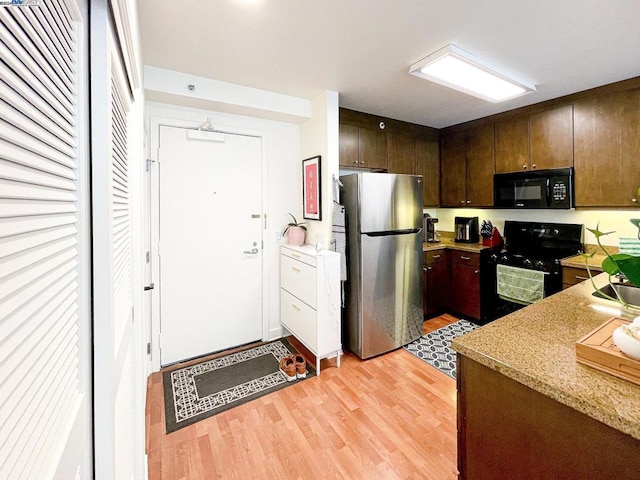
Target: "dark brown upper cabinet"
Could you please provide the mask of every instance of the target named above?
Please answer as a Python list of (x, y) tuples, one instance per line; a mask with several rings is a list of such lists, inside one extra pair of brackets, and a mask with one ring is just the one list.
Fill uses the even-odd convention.
[(508, 120), (496, 122), (495, 161), (495, 167), (496, 173), (502, 173), (565, 167), (573, 167), (573, 108), (571, 104)]
[(441, 203), (443, 207), (487, 207), (493, 205), (494, 144), (494, 124), (485, 124), (465, 131), (446, 134), (441, 137)]
[(638, 207), (640, 200), (636, 192), (640, 186), (640, 90), (634, 89), (596, 97), (579, 100), (574, 103), (574, 121), (575, 125), (574, 148), (575, 178), (575, 203), (577, 207)]
[(393, 173), (404, 174), (416, 174), (416, 156), (415, 141), (412, 136), (392, 132), (388, 132), (388, 171)]
[(529, 117), (529, 132), (530, 162), (529, 170), (569, 167), (574, 165), (573, 150), (573, 105), (567, 105), (560, 107), (534, 114)]
[(423, 206), (440, 206), (440, 156), (439, 143), (437, 138), (429, 139), (417, 138), (415, 142), (416, 168), (416, 174), (423, 176)]

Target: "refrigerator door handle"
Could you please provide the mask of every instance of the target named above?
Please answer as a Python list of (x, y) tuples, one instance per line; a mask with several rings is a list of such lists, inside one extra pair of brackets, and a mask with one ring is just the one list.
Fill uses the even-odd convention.
[(372, 232), (362, 233), (365, 235), (372, 237), (388, 236), (395, 235), (399, 235), (414, 234), (422, 232), (422, 228), (418, 228), (416, 229), (409, 229), (389, 231), (377, 232)]

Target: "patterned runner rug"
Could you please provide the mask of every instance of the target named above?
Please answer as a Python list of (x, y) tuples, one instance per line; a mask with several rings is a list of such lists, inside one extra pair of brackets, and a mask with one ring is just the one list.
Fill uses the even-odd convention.
[(456, 379), (456, 353), (451, 347), (451, 343), (452, 339), (474, 330), (478, 326), (466, 320), (460, 320), (456, 322), (424, 335), (413, 342), (404, 346), (405, 350), (446, 374), (452, 378)]
[[(166, 433), (170, 433), (191, 424), (285, 387), (304, 380), (299, 379), (289, 383), (279, 369), (279, 362), (283, 357), (297, 352), (285, 338), (274, 341), (192, 365), (163, 373)], [(315, 375), (315, 369), (307, 362), (307, 379)]]

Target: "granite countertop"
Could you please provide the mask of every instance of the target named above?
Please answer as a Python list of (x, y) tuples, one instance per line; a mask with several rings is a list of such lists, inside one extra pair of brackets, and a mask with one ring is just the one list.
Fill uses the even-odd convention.
[[(561, 265), (569, 267), (585, 269), (586, 271), (585, 262), (585, 258), (580, 255), (569, 257), (561, 260)], [(602, 262), (606, 257), (605, 255), (596, 254), (592, 257), (588, 257), (588, 263), (590, 270), (601, 272), (603, 271), (601, 266)]]
[[(591, 295), (593, 289), (589, 282), (583, 282), (455, 339), (451, 344), (457, 352), (535, 390), (635, 438), (640, 440), (640, 386), (578, 363), (576, 359), (575, 348), (576, 341), (608, 320), (614, 314), (597, 311), (590, 305), (595, 303), (616, 307), (614, 302), (598, 299)], [(600, 274), (593, 279), (598, 286), (604, 285), (608, 278), (606, 274)]]
[(443, 249), (452, 249), (462, 251), (477, 253), (489, 247), (483, 245), (482, 242), (476, 243), (467, 243), (455, 242), (453, 237), (449, 237), (442, 235), (440, 243), (431, 243), (423, 242), (423, 252), (427, 251)]

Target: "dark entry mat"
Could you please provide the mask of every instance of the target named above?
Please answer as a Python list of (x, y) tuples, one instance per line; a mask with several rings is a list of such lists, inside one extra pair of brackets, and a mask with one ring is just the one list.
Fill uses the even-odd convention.
[[(305, 380), (303, 378), (289, 383), (279, 369), (280, 358), (297, 352), (285, 338), (270, 342), (182, 368), (163, 373), (166, 432), (169, 433), (231, 408), (298, 382)], [(315, 375), (315, 369), (307, 362), (308, 378)]]

